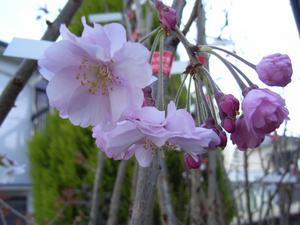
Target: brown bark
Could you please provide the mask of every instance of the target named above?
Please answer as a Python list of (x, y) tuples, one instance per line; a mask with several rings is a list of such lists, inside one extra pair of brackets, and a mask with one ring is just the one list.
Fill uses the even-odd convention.
[(215, 151), (211, 151), (213, 152), (209, 152), (208, 157), (209, 161), (208, 170), (208, 215), (207, 223), (210, 225), (217, 225), (217, 220), (216, 222), (217, 217), (216, 208), (216, 184), (217, 186), (216, 177), (216, 160), (217, 160)]
[(105, 159), (103, 153), (99, 150), (98, 154), (97, 158), (98, 156), (97, 166), (95, 175), (94, 184), (93, 188), (91, 205), (90, 216), (89, 225), (96, 225), (97, 223), (98, 214), (99, 206), (99, 188), (102, 181), (103, 174), (103, 170)]
[(130, 225), (144, 225), (148, 223), (149, 218), (151, 215), (154, 198), (155, 189), (157, 181), (158, 176), (160, 171), (159, 169), (158, 158), (157, 152), (155, 152), (153, 160), (151, 166), (145, 168), (139, 167), (137, 182), (136, 192), (135, 197)]
[(201, 202), (205, 200), (200, 197), (202, 197), (201, 192), (201, 172), (198, 170), (192, 170), (190, 174), (191, 184), (191, 188), (190, 207), (190, 224), (193, 225), (203, 225), (206, 223), (203, 221), (205, 214), (204, 216), (205, 211), (203, 210), (201, 210)]
[[(14, 105), (17, 97), (24, 87), (34, 71), (37, 67), (37, 61), (33, 60), (24, 59), (20, 65), (13, 78), (9, 82), (2, 93), (0, 97), (0, 127), (11, 109)], [(69, 24), (73, 16), (84, 0), (69, 0), (63, 9), (53, 23), (49, 23), (48, 28), (41, 39), (44, 40), (55, 41), (59, 35), (59, 28), (62, 23)]]
[(159, 152), (159, 163), (161, 168), (161, 172), (158, 179), (158, 184), (159, 202), (162, 216), (162, 220), (163, 224), (168, 225), (177, 225), (177, 219), (175, 215), (174, 210), (172, 205), (171, 196), (170, 190), (167, 178), (168, 177), (168, 173), (164, 156), (163, 157), (163, 152)]
[(250, 200), (250, 184), (248, 174), (248, 153), (246, 152), (244, 152), (244, 168), (245, 182), (245, 186), (246, 202), (246, 207), (248, 219), (248, 223), (251, 224), (253, 223), (252, 216)]
[(108, 222), (107, 220), (107, 225), (115, 225), (117, 221), (118, 212), (120, 204), (120, 201), (122, 186), (126, 173), (126, 169), (128, 164), (128, 161), (126, 160), (122, 161), (121, 161), (118, 168), (117, 177), (114, 186), (113, 193), (110, 204)]

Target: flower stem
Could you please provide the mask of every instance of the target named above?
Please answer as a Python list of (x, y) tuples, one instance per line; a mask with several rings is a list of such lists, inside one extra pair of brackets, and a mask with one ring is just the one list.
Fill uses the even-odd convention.
[(192, 76), (190, 76), (189, 79), (188, 87), (187, 94), (187, 103), (186, 107), (188, 112), (190, 112), (191, 97), (191, 89), (190, 91), (191, 87)]
[(203, 85), (201, 80), (199, 76), (197, 76), (195, 80), (196, 84), (196, 87), (199, 91), (200, 96), (203, 100), (207, 113), (208, 118), (209, 117), (212, 117), (211, 109), (210, 108), (205, 95), (203, 91)]
[(229, 64), (245, 79), (243, 80), (247, 80), (246, 81), (249, 85), (250, 86), (255, 86), (251, 81), (238, 67), (231, 63)]
[(161, 27), (158, 27), (143, 37), (137, 42), (142, 43), (145, 41), (157, 32), (159, 32), (161, 29)]
[(161, 29), (157, 34), (155, 38), (151, 47), (151, 49), (149, 61), (151, 63), (154, 51), (156, 50), (158, 43), (162, 34), (163, 34)]
[(185, 82), (187, 78), (188, 74), (185, 74), (184, 78), (181, 83), (177, 91), (174, 101), (175, 101), (176, 107), (177, 107), (179, 102), (179, 98), (182, 92)]
[(219, 90), (219, 88), (212, 78), (208, 70), (204, 67), (202, 67), (202, 70), (208, 79), (209, 82), (214, 94), (216, 94)]
[(247, 87), (241, 79), (237, 73), (233, 68), (229, 62), (217, 53), (213, 51), (209, 51), (207, 52), (215, 56), (222, 61), (227, 68), (231, 73), (242, 90), (245, 90)]
[[(234, 53), (222, 48), (220, 48), (216, 46), (212, 46), (208, 45), (209, 46), (203, 46), (206, 47), (210, 47), (210, 48), (222, 51), (236, 58), (250, 67), (255, 70), (256, 70), (256, 65), (255, 65), (241, 57)], [(200, 49), (202, 47), (201, 45)]]
[(158, 91), (157, 95), (158, 99), (158, 109), (160, 110), (164, 110), (164, 84), (163, 65), (163, 61), (164, 43), (164, 35), (161, 35), (160, 40), (160, 44), (159, 48), (160, 56), (158, 80)]
[(205, 113), (205, 109), (203, 110), (201, 110), (201, 99), (198, 88), (196, 84), (196, 83), (195, 79), (194, 81), (196, 96), (196, 108), (197, 124), (198, 126), (204, 121), (206, 117)]
[(197, 64), (198, 62), (198, 61), (195, 56), (194, 52), (192, 50), (193, 45), (191, 44), (180, 30), (177, 26), (176, 26), (174, 30), (178, 39), (179, 39), (185, 48), (188, 55), (191, 63), (193, 64)]

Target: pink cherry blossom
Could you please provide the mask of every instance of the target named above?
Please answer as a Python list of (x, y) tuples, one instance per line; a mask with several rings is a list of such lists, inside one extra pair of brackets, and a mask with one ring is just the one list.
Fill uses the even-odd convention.
[(250, 131), (255, 134), (266, 134), (271, 132), (278, 128), (283, 121), (288, 118), (288, 111), (285, 106), (285, 102), (283, 98), (277, 94), (267, 89), (251, 89), (247, 94), (244, 99), (242, 103), (242, 107), (244, 114), (245, 123), (249, 130)]
[(103, 131), (102, 126), (96, 126), (93, 130), (93, 137), (96, 138), (96, 144), (108, 157), (117, 160), (126, 160), (134, 154), (141, 167), (148, 167), (152, 161), (153, 153), (159, 147), (165, 144), (171, 133), (164, 128), (165, 122), (165, 115), (163, 111), (159, 111), (154, 107), (146, 107), (126, 115), (127, 119), (118, 123), (116, 127), (109, 131)]
[(173, 101), (168, 106), (168, 114), (165, 118), (165, 111), (160, 111), (154, 107), (150, 107), (146, 106), (139, 110), (126, 114), (126, 120), (119, 122), (115, 128), (105, 132), (101, 126), (96, 126), (93, 130), (93, 137), (96, 138), (96, 145), (109, 157), (118, 160), (123, 159), (125, 160), (134, 155), (141, 166), (146, 167), (150, 165), (153, 157), (153, 153), (167, 142), (179, 146), (186, 152), (194, 155), (201, 154), (207, 151), (208, 148), (219, 144), (220, 140), (218, 136), (213, 130), (200, 127), (196, 127), (191, 115), (187, 111), (182, 109), (177, 110)]
[(246, 125), (244, 116), (239, 117), (238, 120), (237, 118), (235, 131), (231, 134), (231, 139), (234, 145), (235, 143), (239, 149), (242, 150), (246, 150), (249, 148), (253, 148), (257, 147), (261, 144), (264, 139), (265, 135), (261, 134), (255, 134), (249, 130), (247, 126)]
[(214, 148), (219, 145), (221, 141), (219, 137), (212, 129), (208, 129), (203, 127), (196, 127), (193, 119), (191, 115), (185, 109), (181, 109), (177, 110), (174, 102), (170, 102), (168, 106), (168, 112), (166, 120), (166, 128), (174, 133), (169, 140), (170, 143), (177, 145), (181, 148), (187, 153), (196, 155), (197, 154), (202, 154), (206, 152), (208, 148)]
[(177, 24), (176, 11), (176, 10), (171, 7), (167, 6), (160, 1), (157, 1), (156, 5), (157, 11), (158, 9), (161, 24), (165, 29), (169, 30), (175, 28), (176, 24)]
[(115, 23), (104, 25), (94, 24), (94, 27), (88, 26), (83, 18), (84, 29), (82, 35), (78, 37), (69, 32), (63, 24), (60, 29), (62, 40), (50, 46), (45, 52), (43, 57), (39, 61), (40, 72), (49, 82), (47, 89), (50, 105), (58, 109), (62, 117), (69, 118), (74, 125), (79, 125), (83, 127), (100, 124), (109, 126), (117, 122), (125, 111), (138, 109), (142, 106), (144, 97), (142, 89), (154, 81), (149, 60), (150, 52), (145, 47), (138, 43), (126, 42), (126, 32), (122, 25)]
[(256, 69), (257, 72), (261, 81), (270, 86), (279, 86), (283, 87), (287, 85), (287, 84), (291, 82), (291, 77), (293, 72), (292, 67), (291, 61), (288, 55), (278, 53), (276, 54), (270, 55), (265, 57), (257, 64)]

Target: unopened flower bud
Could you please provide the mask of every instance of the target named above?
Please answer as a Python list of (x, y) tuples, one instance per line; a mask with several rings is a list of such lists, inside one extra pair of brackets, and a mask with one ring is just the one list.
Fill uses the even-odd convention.
[(202, 127), (204, 127), (210, 129), (211, 129), (219, 136), (220, 140), (220, 144), (212, 146), (209, 147), (211, 148), (218, 147), (225, 148), (227, 144), (227, 138), (226, 134), (222, 129), (220, 126), (216, 125), (215, 121), (214, 119), (210, 117), (211, 118), (207, 118), (207, 120), (203, 123)]
[(221, 140), (221, 141), (218, 147), (222, 148), (223, 149), (226, 147), (227, 143), (227, 137), (225, 132), (224, 131), (220, 131), (219, 133), (219, 137)]
[(222, 126), (226, 131), (230, 133), (234, 132), (235, 128), (235, 120), (236, 122), (235, 118), (227, 117), (222, 121)]
[(235, 117), (239, 108), (239, 102), (232, 94), (224, 95), (224, 94), (222, 95), (218, 94), (217, 96), (216, 94), (216, 99), (219, 106), (221, 112), (226, 115), (233, 117)]
[(188, 169), (195, 169), (199, 168), (202, 162), (202, 159), (200, 155), (193, 156), (189, 154), (184, 154), (184, 160), (185, 164)]
[(274, 131), (282, 124), (284, 120), (288, 119), (288, 115), (289, 113), (286, 107), (285, 100), (278, 94), (267, 89), (254, 89), (250, 91), (245, 97), (242, 103), (242, 111), (243, 109), (245, 123), (250, 131), (253, 133), (264, 135)]
[(177, 23), (176, 14), (176, 10), (171, 7), (164, 5), (161, 1), (157, 1), (156, 6), (157, 9), (159, 13), (160, 21), (160, 22), (164, 29), (169, 30), (175, 28), (175, 27)]
[(276, 54), (270, 55), (263, 58), (256, 66), (256, 70), (258, 74), (261, 81), (270, 86), (278, 86), (283, 87), (287, 85), (287, 84), (291, 82), (291, 77), (293, 72), (292, 67), (291, 61), (288, 55), (278, 53)]
[(264, 139), (265, 135), (261, 134), (256, 134), (250, 131), (249, 130), (245, 122), (244, 116), (242, 116), (238, 118), (236, 122), (236, 127), (235, 131), (231, 134), (231, 139), (234, 145), (235, 143), (239, 149), (243, 151), (247, 150), (249, 148), (253, 148), (257, 147), (261, 144)]

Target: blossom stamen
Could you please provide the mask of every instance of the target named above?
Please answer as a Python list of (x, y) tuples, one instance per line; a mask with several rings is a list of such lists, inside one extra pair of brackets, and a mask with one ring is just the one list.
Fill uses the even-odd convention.
[(156, 151), (157, 147), (152, 141), (147, 138), (145, 140), (144, 146), (143, 146), (145, 150), (149, 150), (153, 152)]
[(96, 94), (99, 89), (101, 89), (102, 96), (103, 95), (107, 95), (107, 90), (109, 87), (112, 91), (112, 89), (114, 78), (110, 71), (109, 71), (108, 67), (99, 63), (95, 64), (89, 63), (87, 59), (82, 59), (84, 60), (80, 63), (78, 72), (76, 75), (76, 79), (80, 81), (80, 85), (83, 86), (87, 86), (88, 88), (89, 93), (94, 94)]

